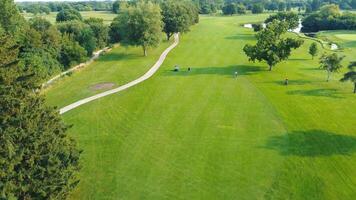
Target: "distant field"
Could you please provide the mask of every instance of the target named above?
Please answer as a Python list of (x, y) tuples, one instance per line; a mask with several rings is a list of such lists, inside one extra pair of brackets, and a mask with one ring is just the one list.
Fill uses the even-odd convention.
[[(293, 51), (289, 60), (279, 64), (270, 73), (266, 64), (249, 62), (242, 49), (246, 43), (255, 43), (254, 32), (250, 29), (243, 28), (241, 24), (261, 21), (266, 18), (266, 14), (225, 17), (201, 17), (201, 21), (189, 33), (182, 35), (180, 44), (171, 52), (158, 72), (150, 79), (125, 91), (87, 104), (63, 115), (65, 122), (74, 125), (69, 131), (77, 140), (83, 152), (81, 161), (82, 167), (79, 186), (72, 195), (71, 199), (224, 199), (253, 200), (257, 199), (276, 200), (356, 200), (356, 97), (352, 92), (352, 83), (339, 83), (342, 73), (334, 74), (331, 82), (326, 82), (326, 73), (319, 68), (318, 58), (313, 60), (307, 52), (312, 40), (306, 40), (302, 47)], [(49, 105), (62, 106), (94, 93), (91, 86), (100, 83), (110, 82), (120, 85), (144, 73), (169, 43), (163, 43), (160, 47), (149, 52), (149, 57), (143, 57), (140, 48), (117, 48), (86, 68), (64, 79), (46, 91)], [(344, 64), (355, 59), (356, 49), (350, 47), (340, 53), (346, 56)], [(341, 38), (350, 38), (347, 32), (337, 32)], [(176, 64), (181, 66), (181, 72), (171, 71)], [(333, 38), (335, 33), (324, 32), (324, 37)], [(347, 39), (337, 39), (341, 44), (352, 41)], [(282, 84), (285, 78), (289, 78), (289, 86)], [(232, 78), (237, 70), (238, 78)], [(187, 67), (193, 67), (189, 73)]]
[[(92, 17), (101, 18), (103, 19), (105, 24), (109, 25), (116, 16), (117, 15), (107, 11), (87, 11), (83, 12), (80, 12), (84, 19), (86, 19)], [(36, 16), (40, 16), (45, 18), (51, 22), (51, 23), (55, 23), (56, 22), (56, 18), (57, 12), (52, 12), (48, 15), (42, 14)], [(24, 13), (23, 16), (27, 19), (34, 17), (34, 15), (30, 13)]]

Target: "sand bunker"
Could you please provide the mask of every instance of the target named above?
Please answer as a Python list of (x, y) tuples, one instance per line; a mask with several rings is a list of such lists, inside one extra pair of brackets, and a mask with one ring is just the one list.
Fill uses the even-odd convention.
[(110, 89), (114, 87), (115, 85), (115, 83), (107, 82), (105, 83), (100, 83), (90, 86), (89, 89), (93, 91), (104, 90)]

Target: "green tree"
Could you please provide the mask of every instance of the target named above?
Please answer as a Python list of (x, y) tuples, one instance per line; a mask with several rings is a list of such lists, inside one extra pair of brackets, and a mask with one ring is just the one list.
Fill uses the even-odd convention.
[(285, 11), (286, 9), (286, 3), (282, 1), (278, 3), (278, 11)]
[(265, 20), (265, 23), (269, 23), (273, 21), (274, 20), (284, 21), (288, 23), (288, 29), (294, 29), (298, 27), (299, 23), (299, 18), (297, 14), (292, 12), (278, 12), (277, 14), (271, 15)]
[(318, 48), (317, 43), (313, 42), (310, 46), (309, 49), (309, 53), (312, 57), (313, 60), (316, 55), (317, 57), (318, 52)]
[(263, 29), (263, 25), (259, 23), (255, 24), (252, 24), (252, 27), (255, 32), (261, 31)]
[(112, 12), (116, 14), (120, 12), (119, 11), (127, 6), (126, 3), (127, 5), (126, 1), (121, 0), (117, 0), (113, 3), (112, 8)]
[(349, 81), (353, 83), (354, 85), (354, 87), (353, 92), (356, 93), (356, 70), (355, 72), (356, 66), (356, 62), (351, 62), (348, 66), (349, 71), (346, 73), (345, 73), (343, 77), (340, 81), (344, 82)]
[(85, 23), (89, 25), (89, 26), (93, 32), (94, 36), (96, 40), (96, 46), (100, 48), (102, 48), (106, 46), (109, 39), (109, 34), (108, 36), (109, 28), (106, 24), (105, 26), (103, 19), (99, 18), (90, 18), (86, 20), (85, 19)]
[(279, 21), (275, 20), (268, 24), (266, 28), (260, 31), (255, 35), (257, 39), (257, 45), (251, 45), (249, 44), (245, 45), (243, 49), (245, 53), (249, 58), (249, 60), (255, 62), (256, 60), (260, 62), (265, 60), (269, 66), (269, 70), (271, 71), (273, 67), (278, 63), (284, 60), (288, 59), (291, 53), (291, 50), (299, 47), (303, 44), (303, 40), (299, 40), (291, 38), (282, 37), (283, 34), (287, 32), (288, 27), (288, 23)]
[(240, 14), (246, 14), (246, 7), (242, 4), (237, 4), (236, 9), (237, 9), (237, 13)]
[(64, 65), (65, 69), (67, 69), (71, 66), (85, 61), (87, 57), (86, 58), (87, 53), (85, 49), (81, 46), (80, 46), (78, 42), (74, 41), (70, 36), (65, 34), (63, 37), (62, 42), (60, 53), (60, 57), (59, 58), (60, 62)]
[(223, 14), (226, 15), (232, 15), (237, 13), (237, 5), (234, 3), (229, 3), (225, 5), (222, 9)]
[(161, 11), (159, 6), (150, 2), (144, 2), (140, 1), (135, 5), (130, 6), (126, 9), (121, 11), (118, 16), (115, 18), (113, 23), (115, 24), (117, 32), (115, 33), (110, 33), (119, 36), (122, 44), (127, 45), (141, 46), (143, 49), (144, 55), (147, 56), (147, 48), (157, 46), (161, 40), (161, 36), (163, 25)]
[(1, 12), (0, 20), (0, 24), (5, 32), (11, 33), (13, 34), (18, 31), (21, 27), (25, 22), (24, 18), (19, 14), (15, 4), (14, 4), (13, 0), (1, 0), (0, 3), (0, 14)]
[(166, 34), (167, 36), (167, 40), (169, 40), (171, 36), (175, 33), (179, 33), (179, 32), (183, 33), (189, 31), (189, 27), (192, 25), (193, 19), (192, 21), (193, 16), (190, 16), (191, 14), (188, 9), (187, 5), (185, 5), (185, 2), (173, 1), (167, 1), (163, 3), (162, 4), (162, 13), (164, 25), (163, 30)]
[(75, 141), (68, 137), (67, 132), (67, 127), (61, 120), (57, 111), (52, 108), (46, 106), (44, 100), (38, 93), (34, 92), (39, 86), (32, 81), (34, 75), (30, 70), (26, 70), (20, 66), (18, 56), (19, 51), (18, 46), (12, 36), (6, 35), (0, 35), (0, 42), (0, 147), (0, 199), (37, 199), (41, 200), (50, 199), (65, 199), (78, 183), (78, 180), (76, 175), (79, 169), (79, 158), (80, 152), (76, 147)]
[(261, 4), (253, 4), (251, 11), (254, 15), (255, 14), (263, 13), (264, 9), (263, 5)]
[(324, 54), (320, 59), (320, 68), (324, 69), (327, 73), (327, 77), (326, 81), (328, 82), (330, 80), (332, 72), (337, 72), (343, 67), (342, 63), (341, 63), (344, 57), (345, 56), (338, 56), (338, 54), (334, 53), (328, 55)]
[(96, 40), (95, 40), (93, 31), (88, 27), (82, 29), (79, 36), (78, 37), (78, 41), (81, 46), (86, 50), (87, 54), (87, 56), (91, 56), (93, 52), (96, 48)]
[(64, 9), (62, 10), (57, 14), (56, 19), (57, 22), (67, 21), (74, 20), (80, 20), (80, 21), (82, 20), (82, 16), (81, 15), (77, 10), (71, 9)]

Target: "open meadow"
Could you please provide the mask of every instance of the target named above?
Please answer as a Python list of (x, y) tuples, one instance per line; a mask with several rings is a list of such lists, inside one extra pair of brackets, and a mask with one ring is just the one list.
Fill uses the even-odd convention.
[[(103, 19), (105, 24), (110, 25), (111, 21), (118, 15), (108, 11), (81, 11), (80, 13), (84, 19), (87, 19), (91, 17), (100, 18), (102, 18)], [(45, 18), (53, 24), (57, 21), (56, 20), (57, 12), (52, 12), (49, 14), (42, 14), (34, 15), (31, 13), (25, 13), (21, 14), (27, 19), (30, 19), (36, 16)]]
[[(216, 17), (201, 16), (199, 24), (192, 27), (191, 32), (181, 35), (180, 44), (171, 52), (158, 72), (150, 79), (130, 89), (95, 101), (63, 114), (65, 122), (74, 126), (68, 131), (77, 141), (83, 152), (81, 159), (80, 183), (70, 198), (75, 199), (271, 199), (316, 200), (333, 199), (352, 200), (356, 199), (356, 102), (352, 84), (339, 82), (342, 73), (334, 74), (330, 82), (326, 82), (326, 72), (319, 69), (318, 59), (312, 60), (307, 51), (313, 40), (306, 40), (301, 48), (293, 51), (290, 59), (279, 64), (270, 73), (266, 64), (249, 62), (242, 49), (246, 43), (255, 44), (254, 31), (241, 26), (245, 23), (264, 21), (268, 14)], [(117, 47), (89, 66), (58, 82), (45, 92), (49, 104), (61, 107), (101, 91), (92, 90), (92, 86), (101, 83), (111, 83), (121, 85), (143, 74), (153, 65), (170, 42), (164, 42), (157, 48), (149, 51), (149, 57), (143, 57), (141, 48)], [(332, 39), (339, 38), (336, 42), (346, 49), (340, 53), (346, 55), (344, 65), (356, 58), (355, 32), (326, 33), (321, 35)], [(178, 72), (171, 71), (176, 64), (182, 69)], [(282, 84), (286, 77), (290, 80), (288, 86)], [(234, 72), (238, 72), (238, 78), (233, 77)], [(189, 73), (187, 67), (193, 68)]]

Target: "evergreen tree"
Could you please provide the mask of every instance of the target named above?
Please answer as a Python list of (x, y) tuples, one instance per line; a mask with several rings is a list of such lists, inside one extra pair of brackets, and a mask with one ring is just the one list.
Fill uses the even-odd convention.
[(18, 58), (19, 48), (12, 36), (4, 34), (0, 36), (0, 147), (0, 199), (18, 199), (22, 200), (27, 199), (65, 199), (78, 182), (76, 174), (79, 169), (79, 152), (76, 148), (75, 142), (66, 135), (67, 126), (63, 124), (57, 111), (52, 108), (45, 106), (44, 100), (35, 91), (39, 86), (32, 80), (34, 75), (31, 70), (21, 67)]

